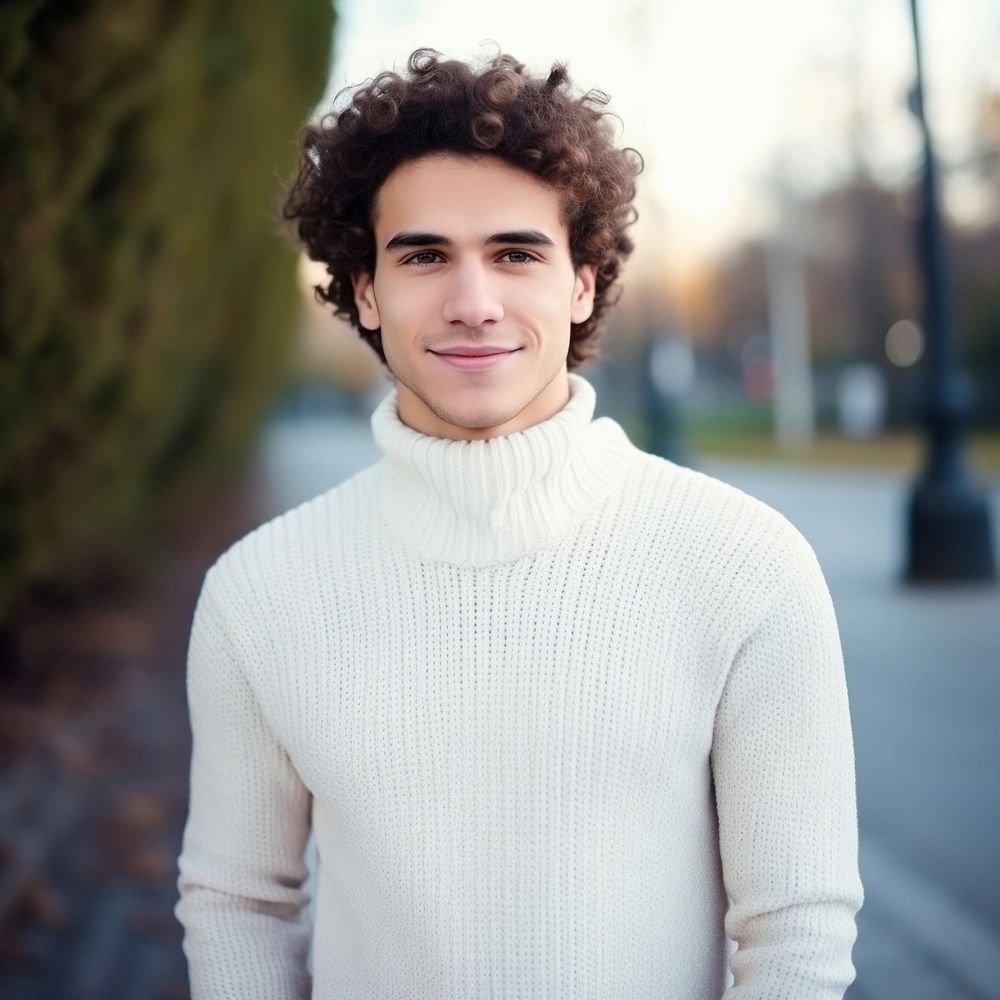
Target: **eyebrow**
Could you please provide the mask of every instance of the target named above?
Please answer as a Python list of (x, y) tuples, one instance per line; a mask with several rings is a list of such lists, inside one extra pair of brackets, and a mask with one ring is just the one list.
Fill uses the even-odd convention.
[[(452, 246), (453, 241), (442, 235), (423, 232), (400, 232), (387, 242), (385, 247), (386, 251), (402, 248), (415, 248), (431, 246)], [(517, 230), (492, 234), (484, 240), (484, 245), (515, 244), (553, 247), (555, 242), (539, 230)]]

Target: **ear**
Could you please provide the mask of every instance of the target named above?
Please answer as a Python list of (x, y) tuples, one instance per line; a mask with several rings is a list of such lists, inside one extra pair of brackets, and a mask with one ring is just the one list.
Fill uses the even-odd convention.
[(589, 319), (592, 313), (596, 286), (596, 265), (588, 263), (577, 267), (571, 306), (571, 321), (576, 324), (582, 323)]
[(380, 329), (381, 323), (377, 304), (374, 296), (373, 283), (373, 275), (365, 270), (352, 274), (351, 278), (354, 295), (354, 300), (358, 311), (361, 324), (365, 329), (374, 331)]

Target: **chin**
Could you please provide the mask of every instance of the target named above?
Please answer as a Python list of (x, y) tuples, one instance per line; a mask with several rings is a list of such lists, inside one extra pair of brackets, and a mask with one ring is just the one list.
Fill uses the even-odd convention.
[(469, 407), (443, 409), (439, 414), (442, 419), (455, 426), (470, 430), (482, 430), (500, 426), (507, 423), (516, 418), (523, 408), (512, 402), (508, 405), (501, 404), (493, 406), (484, 406), (481, 400)]

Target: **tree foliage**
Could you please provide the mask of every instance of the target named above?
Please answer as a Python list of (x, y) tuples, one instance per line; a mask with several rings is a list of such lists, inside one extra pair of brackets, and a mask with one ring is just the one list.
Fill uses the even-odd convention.
[(275, 208), (281, 182), (294, 167), (296, 131), (323, 87), (334, 15), (329, 0), (255, 0), (100, 0), (58, 3), (37, 1), (0, 6), (0, 415), (0, 623), (10, 618), (17, 598), (35, 581), (83, 582), (99, 564), (133, 568), (149, 557), (167, 513), (187, 507), (239, 464), (280, 381), (291, 347), (295, 305), (294, 254), (276, 233)]

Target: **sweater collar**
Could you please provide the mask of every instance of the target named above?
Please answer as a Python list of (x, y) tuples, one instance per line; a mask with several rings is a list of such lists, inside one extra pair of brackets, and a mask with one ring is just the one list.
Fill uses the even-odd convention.
[(422, 557), (455, 564), (477, 566), (510, 561), (561, 541), (611, 492), (624, 474), (628, 457), (635, 450), (621, 426), (610, 417), (593, 418), (597, 395), (592, 385), (580, 375), (569, 372), (569, 401), (552, 417), (518, 432), (486, 440), (455, 440), (426, 435), (403, 423), (398, 414), (396, 387), (377, 406), (370, 419), (375, 441), (381, 451), (379, 506), (391, 532)]

